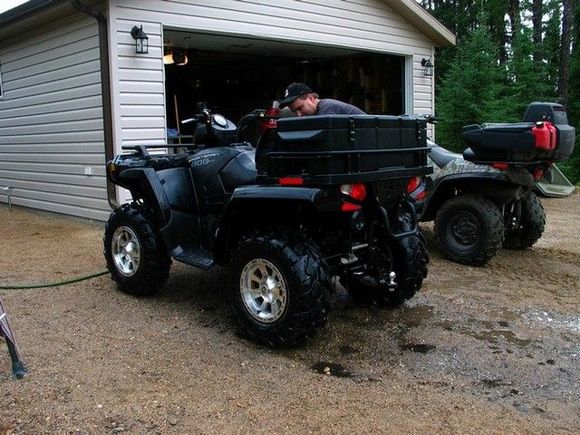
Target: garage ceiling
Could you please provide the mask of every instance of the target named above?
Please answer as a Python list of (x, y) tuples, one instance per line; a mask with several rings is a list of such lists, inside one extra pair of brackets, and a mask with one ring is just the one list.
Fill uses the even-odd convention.
[(241, 36), (231, 36), (218, 34), (201, 33), (164, 29), (164, 46), (189, 50), (217, 51), (221, 52), (252, 55), (301, 58), (306, 59), (311, 58), (332, 57), (360, 53), (353, 50), (309, 44), (253, 38)]

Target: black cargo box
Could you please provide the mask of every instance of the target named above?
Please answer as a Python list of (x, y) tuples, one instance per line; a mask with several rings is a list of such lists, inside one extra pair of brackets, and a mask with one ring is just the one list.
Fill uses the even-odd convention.
[[(478, 162), (486, 163), (493, 162), (526, 163), (538, 161), (553, 161), (564, 160), (569, 157), (574, 148), (575, 136), (575, 129), (568, 124), (566, 113), (561, 105), (554, 103), (542, 103), (534, 102), (529, 105), (524, 116), (524, 122), (516, 123), (505, 123), (474, 125), (463, 127), (462, 134), (467, 148), (464, 154), (466, 159)], [(542, 148), (538, 145), (534, 131), (537, 127), (536, 122), (545, 123), (555, 128), (555, 147), (551, 149)]]
[(301, 177), (305, 184), (333, 184), (408, 177), (430, 173), (431, 170), (427, 164), (426, 121), (423, 117), (375, 115), (320, 115), (296, 118), (280, 119), (276, 130), (261, 140), (256, 153), (256, 162), (259, 182), (275, 182), (281, 177)]

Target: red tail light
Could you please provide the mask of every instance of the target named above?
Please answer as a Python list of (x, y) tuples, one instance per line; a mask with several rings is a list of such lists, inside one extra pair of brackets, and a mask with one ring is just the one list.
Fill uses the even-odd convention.
[(423, 190), (415, 195), (414, 194), (414, 199), (419, 201), (425, 199), (427, 192), (424, 190)]
[(363, 207), (360, 205), (354, 204), (346, 202), (343, 202), (341, 206), (341, 210), (346, 212), (355, 211), (360, 209)]
[(361, 183), (354, 184), (345, 184), (340, 186), (340, 192), (344, 195), (348, 196), (348, 199), (343, 199), (343, 202), (341, 206), (341, 211), (349, 212), (361, 209), (363, 207), (359, 204), (355, 204), (347, 201), (352, 199), (358, 202), (362, 202), (366, 197), (367, 194), (365, 185)]
[(506, 163), (495, 162), (497, 163), (493, 163), (491, 166), (499, 170), (507, 170), (509, 167), (510, 166)]
[(407, 193), (410, 193), (417, 189), (421, 184), (421, 178), (418, 176), (410, 179), (407, 185)]
[(365, 185), (361, 183), (355, 184), (345, 184), (340, 186), (340, 190), (342, 194), (346, 195), (358, 201), (362, 201), (366, 198), (366, 194), (367, 194)]
[(421, 177), (417, 176), (410, 179), (407, 185), (406, 191), (410, 195), (412, 199), (416, 200), (421, 200), (425, 199), (426, 195), (427, 195), (426, 188)]
[(304, 179), (300, 177), (282, 177), (278, 179), (279, 184), (282, 185), (295, 185), (293, 186), (299, 185), (303, 185), (304, 183)]

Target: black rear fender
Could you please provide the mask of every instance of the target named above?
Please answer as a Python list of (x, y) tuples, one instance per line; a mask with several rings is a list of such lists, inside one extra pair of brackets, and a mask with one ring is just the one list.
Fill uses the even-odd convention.
[(214, 245), (214, 256), (218, 263), (223, 264), (227, 263), (229, 251), (242, 234), (258, 227), (265, 228), (275, 226), (296, 227), (314, 213), (325, 211), (335, 211), (340, 209), (341, 201), (338, 196), (338, 189), (329, 190), (314, 188), (267, 186), (245, 186), (235, 190), (224, 211)]
[(427, 201), (422, 210), (420, 220), (425, 222), (434, 220), (439, 208), (449, 199), (458, 194), (472, 193), (482, 195), (487, 197), (494, 201), (500, 207), (507, 203), (519, 198), (529, 188), (525, 185), (513, 183), (504, 173), (483, 173), (479, 175), (472, 174), (461, 174), (448, 176), (434, 184), (433, 190), (429, 193)]

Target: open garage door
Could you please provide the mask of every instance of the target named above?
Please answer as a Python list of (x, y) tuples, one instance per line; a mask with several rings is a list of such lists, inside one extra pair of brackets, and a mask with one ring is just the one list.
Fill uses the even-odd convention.
[(355, 51), (333, 47), (290, 43), (286, 42), (164, 29), (165, 88), (166, 94), (167, 126), (170, 131), (177, 129), (177, 119), (184, 119), (196, 113), (198, 103), (206, 103), (209, 108), (236, 122), (245, 114), (256, 108), (267, 108), (274, 99), (280, 98), (285, 86), (294, 81), (306, 82), (323, 98), (334, 98), (352, 103), (369, 113), (398, 115), (404, 113), (405, 90), (404, 85), (404, 57), (377, 53)]

